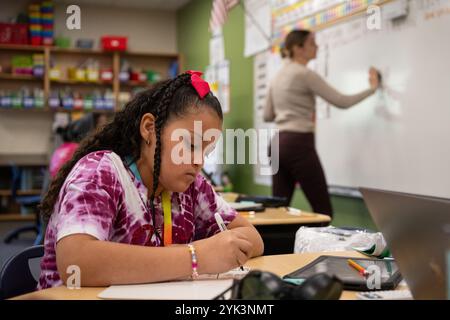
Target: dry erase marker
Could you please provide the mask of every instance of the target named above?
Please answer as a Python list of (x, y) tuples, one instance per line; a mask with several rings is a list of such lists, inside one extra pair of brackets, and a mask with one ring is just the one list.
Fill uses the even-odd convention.
[(379, 83), (379, 88), (382, 88), (383, 86), (383, 78), (381, 73), (379, 73), (381, 72), (377, 70), (377, 76)]
[[(219, 213), (215, 213), (214, 216), (217, 224), (221, 232), (228, 230), (222, 218)], [(239, 270), (244, 271), (244, 269), (241, 265)]]

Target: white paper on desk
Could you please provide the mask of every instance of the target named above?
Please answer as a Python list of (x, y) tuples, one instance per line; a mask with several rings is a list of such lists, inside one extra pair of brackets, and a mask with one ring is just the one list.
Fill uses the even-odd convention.
[(232, 286), (233, 280), (231, 279), (227, 279), (225, 280), (207, 280), (185, 281), (178, 281), (159, 283), (132, 285), (119, 285), (111, 286), (99, 294), (98, 297), (102, 299), (138, 300), (211, 300)]
[(218, 280), (229, 279), (237, 279), (239, 280), (246, 276), (250, 271), (250, 268), (246, 267), (241, 267), (244, 269), (236, 268), (231, 270), (227, 272), (216, 274), (203, 274), (199, 276), (199, 279), (202, 280), (209, 279), (213, 280), (214, 279)]

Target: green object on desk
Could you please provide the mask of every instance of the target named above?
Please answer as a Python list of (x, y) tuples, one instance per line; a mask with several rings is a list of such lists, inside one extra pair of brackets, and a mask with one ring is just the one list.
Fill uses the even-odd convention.
[(374, 255), (373, 253), (375, 252), (376, 246), (377, 245), (373, 245), (373, 246), (366, 250), (362, 250), (354, 249), (357, 251), (367, 256), (376, 258), (381, 259), (391, 257), (391, 254), (388, 248), (387, 247), (378, 255)]

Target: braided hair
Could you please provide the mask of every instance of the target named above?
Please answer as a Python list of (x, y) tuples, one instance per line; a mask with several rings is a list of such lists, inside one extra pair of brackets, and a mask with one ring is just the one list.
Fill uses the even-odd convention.
[(112, 122), (83, 139), (71, 160), (60, 169), (56, 177), (52, 182), (40, 206), (40, 210), (45, 219), (49, 219), (53, 211), (61, 189), (68, 175), (79, 160), (90, 153), (102, 150), (110, 150), (119, 155), (123, 160), (130, 156), (133, 162), (137, 161), (141, 155), (141, 148), (142, 138), (140, 132), (140, 125), (142, 117), (147, 113), (153, 114), (155, 118), (155, 130), (156, 140), (153, 173), (153, 188), (150, 201), (153, 218), (153, 223), (155, 223), (154, 215), (155, 211), (154, 203), (155, 193), (158, 188), (161, 164), (161, 132), (170, 118), (180, 118), (188, 112), (189, 108), (196, 107), (207, 107), (213, 110), (222, 121), (223, 116), (219, 100), (210, 92), (201, 100), (191, 84), (190, 74), (184, 73), (171, 80), (163, 81), (137, 95), (120, 111), (116, 113)]

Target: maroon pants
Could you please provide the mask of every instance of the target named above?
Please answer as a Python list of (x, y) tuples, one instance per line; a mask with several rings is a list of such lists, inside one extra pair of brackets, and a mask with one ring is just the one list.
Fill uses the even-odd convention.
[(287, 205), (290, 204), (296, 183), (299, 183), (314, 212), (325, 214), (332, 216), (333, 212), (325, 176), (317, 153), (315, 147), (314, 133), (279, 132), (279, 170), (273, 177), (273, 196), (286, 197), (288, 201)]

